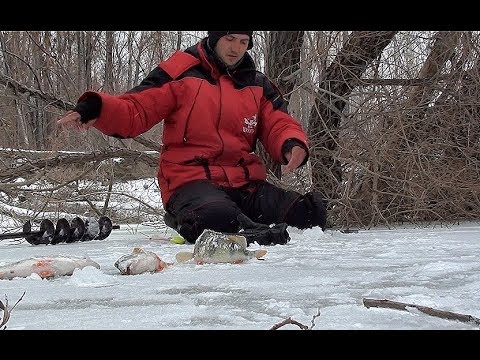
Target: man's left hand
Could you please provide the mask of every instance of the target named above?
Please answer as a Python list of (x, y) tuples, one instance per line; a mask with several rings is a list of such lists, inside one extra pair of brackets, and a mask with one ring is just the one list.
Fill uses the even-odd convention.
[(285, 153), (285, 158), (286, 158), (288, 162), (284, 170), (285, 173), (291, 172), (298, 168), (303, 162), (307, 154), (305, 150), (302, 147), (298, 146), (294, 146), (290, 152)]

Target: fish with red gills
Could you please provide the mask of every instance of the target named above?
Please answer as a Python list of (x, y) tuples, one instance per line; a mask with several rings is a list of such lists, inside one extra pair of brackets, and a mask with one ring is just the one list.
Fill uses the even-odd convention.
[(83, 257), (56, 255), (57, 256), (33, 257), (27, 259), (0, 266), (0, 279), (12, 279), (18, 277), (27, 277), (33, 274), (38, 274), (41, 278), (48, 279), (54, 278), (67, 275), (67, 276), (72, 275), (75, 269), (81, 269), (88, 266), (92, 266), (100, 270), (100, 265), (88, 257)]
[(163, 261), (158, 255), (153, 252), (145, 250), (139, 247), (135, 247), (130, 254), (121, 256), (115, 263), (115, 267), (119, 270), (121, 274), (126, 275), (134, 275), (141, 274), (147, 272), (153, 273), (161, 271), (171, 264)]

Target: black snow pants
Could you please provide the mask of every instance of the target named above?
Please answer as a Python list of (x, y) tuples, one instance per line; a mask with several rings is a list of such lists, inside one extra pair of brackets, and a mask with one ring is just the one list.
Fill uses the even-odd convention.
[(238, 219), (240, 214), (244, 214), (254, 222), (267, 225), (283, 223), (301, 229), (318, 226), (325, 230), (327, 218), (326, 206), (319, 193), (313, 192), (302, 194), (280, 188), (268, 182), (253, 182), (247, 186), (240, 188), (219, 187), (206, 180), (198, 180), (186, 184), (173, 193), (166, 206), (165, 222), (175, 230), (190, 243), (194, 243), (204, 229), (208, 229), (221, 232), (236, 233), (242, 228)]

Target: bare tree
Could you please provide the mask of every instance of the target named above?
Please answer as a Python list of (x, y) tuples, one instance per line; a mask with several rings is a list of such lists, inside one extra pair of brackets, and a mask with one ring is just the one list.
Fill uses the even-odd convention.
[(335, 158), (335, 151), (337, 147), (338, 133), (344, 107), (347, 103), (346, 97), (350, 94), (367, 67), (371, 64), (374, 59), (378, 58), (394, 36), (396, 31), (375, 32), (363, 31), (358, 31), (350, 33), (343, 47), (326, 71), (317, 91), (317, 97), (310, 114), (308, 129), (313, 146), (311, 155), (313, 187), (322, 193), (325, 199), (332, 200), (337, 199), (337, 189), (342, 180), (341, 164)]
[(105, 54), (106, 58), (105, 63), (105, 79), (103, 87), (103, 91), (110, 93), (115, 93), (114, 84), (114, 80), (113, 82), (114, 76), (113, 74), (114, 70), (113, 58), (114, 48), (114, 33), (110, 31), (106, 31), (105, 36), (106, 41), (105, 50)]
[[(380, 224), (391, 226), (400, 222), (420, 223), (480, 218), (480, 66), (480, 33), (471, 31), (454, 32), (338, 31), (326, 32), (278, 31), (258, 33), (252, 55), (257, 63), (277, 85), (289, 102), (289, 109), (309, 132), (311, 157), (309, 163), (294, 174), (277, 178), (279, 166), (265, 157), (271, 171), (269, 179), (300, 191), (312, 188), (321, 191), (329, 202), (329, 224), (337, 226), (374, 226)], [(162, 130), (161, 125), (134, 139), (119, 140), (91, 131), (67, 136), (54, 126), (55, 120), (74, 107), (78, 96), (86, 90), (105, 90), (120, 94), (129, 89), (174, 51), (193, 45), (205, 32), (171, 31), (106, 32), (96, 31), (1, 31), (0, 36), (0, 165), (3, 178), (0, 187), (0, 214), (11, 213), (11, 205), (22, 206), (36, 214), (46, 210), (84, 212), (86, 208), (79, 209), (79, 202), (89, 207), (93, 198), (101, 199), (113, 220), (120, 216), (109, 197), (117, 195), (110, 185), (134, 178), (155, 178)], [(142, 205), (139, 219), (156, 212)]]

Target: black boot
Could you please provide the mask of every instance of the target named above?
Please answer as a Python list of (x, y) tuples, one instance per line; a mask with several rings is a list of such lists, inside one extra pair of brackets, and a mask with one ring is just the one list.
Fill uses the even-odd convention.
[(178, 231), (178, 224), (175, 218), (171, 213), (167, 212), (165, 212), (164, 217), (164, 221), (166, 225), (175, 230)]

